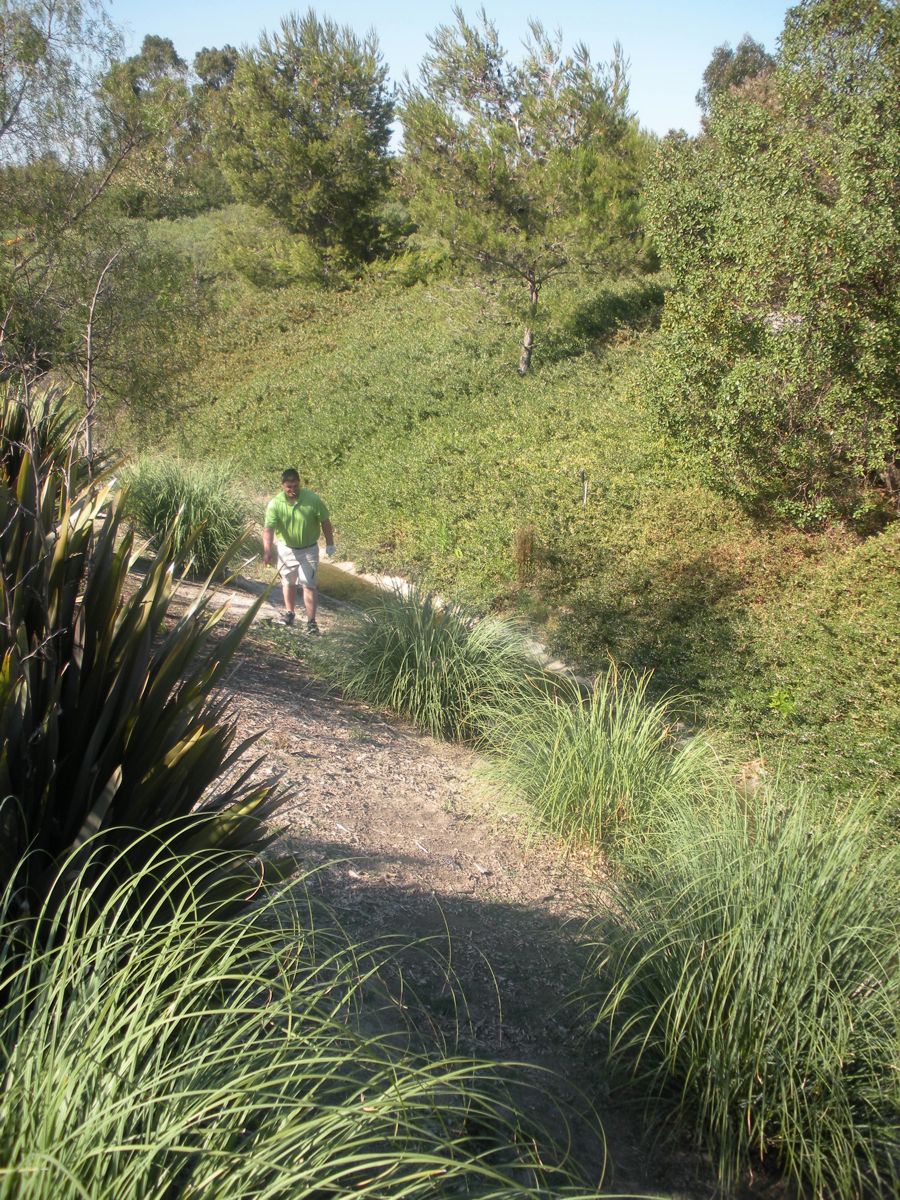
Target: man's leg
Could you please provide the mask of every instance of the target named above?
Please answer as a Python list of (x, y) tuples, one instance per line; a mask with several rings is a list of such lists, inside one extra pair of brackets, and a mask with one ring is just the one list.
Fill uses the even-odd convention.
[(318, 552), (316, 547), (312, 547), (306, 552), (301, 552), (299, 571), (299, 581), (303, 588), (303, 599), (307, 620), (307, 627), (309, 632), (315, 634), (319, 632), (316, 621), (317, 601), (317, 582)]
[(278, 552), (279, 573), (281, 577), (284, 605), (283, 624), (290, 626), (294, 623), (295, 615), (299, 569), (294, 552), (279, 543)]
[(283, 599), (286, 612), (294, 613), (296, 605), (296, 597), (297, 587), (296, 583), (283, 582)]

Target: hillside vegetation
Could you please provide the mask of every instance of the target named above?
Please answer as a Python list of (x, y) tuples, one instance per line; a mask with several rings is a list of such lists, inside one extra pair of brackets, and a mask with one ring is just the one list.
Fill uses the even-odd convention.
[(0, 32), (0, 208), (4, 215), (0, 375), (28, 388), (67, 380), (82, 415), (88, 460), (96, 438), (143, 453), (167, 447), (237, 478), (258, 504), (290, 462), (330, 501), (345, 550), (365, 565), (403, 573), (475, 607), (521, 612), (585, 672), (615, 662), (654, 672), (653, 689), (681, 693), (686, 717), (728, 732), (744, 759), (781, 759), (830, 794), (896, 787), (898, 579), (891, 526), (900, 509), (897, 269), (900, 238), (897, 185), (900, 25), (897, 6), (882, 0), (804, 0), (790, 8), (773, 54), (751, 39), (715, 48), (698, 97), (704, 116), (698, 135), (648, 133), (630, 103), (626, 50), (614, 42), (606, 59), (531, 20), (511, 53), (490, 14), (454, 11), (432, 31), (417, 70), (395, 89), (374, 29), (363, 37), (316, 11), (286, 16), (254, 46), (205, 48), (189, 63), (161, 32), (127, 57), (112, 22), (72, 0), (14, 0)]
[[(900, 790), (900, 395), (897, 263), (900, 259), (900, 8), (891, 0), (799, 0), (771, 54), (751, 39), (715, 48), (700, 91), (701, 129), (655, 136), (630, 107), (627, 54), (616, 41), (606, 62), (531, 19), (514, 58), (486, 10), (470, 20), (459, 7), (431, 33), (416, 75), (394, 87), (374, 29), (363, 37), (315, 11), (287, 16), (254, 45), (205, 47), (189, 62), (158, 32), (130, 55), (100, 0), (6, 0), (0, 20), (0, 589), (4, 602), (0, 688), (0, 1087), (13, 1099), (0, 1120), (0, 1194), (58, 1195), (60, 1178), (86, 1195), (221, 1195), (224, 1170), (234, 1194), (557, 1196), (583, 1193), (564, 1142), (547, 1156), (512, 1096), (494, 1102), (496, 1074), (443, 1055), (429, 1038), (367, 1037), (369, 981), (380, 952), (316, 936), (302, 891), (293, 916), (267, 884), (293, 865), (266, 852), (280, 796), (216, 686), (262, 600), (222, 637), (208, 588), (182, 612), (172, 609), (179, 568), (213, 577), (253, 560), (254, 520), (290, 465), (328, 501), (341, 555), (414, 582), (298, 634), (288, 583), (284, 621), (250, 635), (279, 642), (280, 704), (291, 745), (307, 734), (305, 676), (439, 739), (460, 740), (531, 829), (603, 866), (582, 938), (593, 952), (573, 1001), (586, 1067), (645, 1107), (639, 1125), (703, 1156), (723, 1194), (769, 1194), (769, 1170), (810, 1200), (897, 1195), (898, 813)], [(335, 747), (320, 759), (315, 737), (296, 757), (334, 789), (333, 758), (363, 792), (380, 778)], [(350, 852), (389, 864), (404, 848), (376, 849), (346, 816)], [(512, 952), (518, 922), (465, 887)], [(510, 1023), (503, 967), (485, 959), (496, 1009)], [(400, 820), (432, 789), (414, 777), (393, 804)], [(577, 678), (546, 668), (533, 634), (576, 667)], [(408, 901), (403, 884), (373, 875), (393, 937), (389, 893)], [(96, 1067), (126, 1088), (98, 1109)], [(297, 852), (341, 849), (304, 824)], [(527, 1018), (522, 1037), (549, 1061), (542, 1023)], [(416, 1004), (414, 970), (397, 1008)], [(228, 1046), (250, 1047), (231, 1073)]]
[[(830, 792), (857, 791), (874, 782), (890, 791), (900, 771), (896, 749), (898, 707), (890, 679), (898, 661), (900, 600), (895, 527), (864, 540), (836, 527), (815, 533), (759, 524), (701, 482), (698, 465), (661, 430), (646, 399), (666, 281), (658, 276), (610, 283), (593, 279), (548, 289), (538, 366), (523, 380), (515, 372), (517, 327), (505, 285), (457, 275), (405, 286), (410, 260), (337, 293), (295, 282), (279, 288), (259, 288), (243, 268), (255, 243), (256, 280), (267, 263), (290, 262), (291, 239), (246, 208), (160, 225), (154, 234), (169, 246), (192, 247), (200, 269), (219, 277), (220, 305), (179, 399), (189, 416), (170, 432), (170, 445), (188, 456), (219, 460), (255, 494), (273, 491), (282, 466), (296, 464), (307, 482), (327, 497), (338, 525), (342, 553), (371, 568), (404, 574), (479, 607), (519, 611), (542, 626), (545, 638), (585, 670), (599, 670), (609, 659), (654, 672), (654, 685), (696, 698), (702, 718), (736, 736), (746, 755), (783, 759)], [(234, 257), (235, 228), (241, 228), (242, 256)]]

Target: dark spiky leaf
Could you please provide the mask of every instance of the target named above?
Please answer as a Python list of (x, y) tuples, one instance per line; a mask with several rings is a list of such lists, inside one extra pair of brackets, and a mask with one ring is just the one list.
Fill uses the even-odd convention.
[(141, 834), (208, 805), (216, 818), (183, 834), (186, 843), (196, 847), (199, 827), (222, 850), (259, 850), (271, 839), (261, 820), (275, 805), (274, 782), (223, 777), (232, 767), (236, 730), (213, 691), (256, 612), (253, 607), (225, 635), (215, 639), (225, 610), (212, 610), (206, 588), (176, 621), (169, 616), (177, 585), (172, 566), (176, 531), (166, 534), (143, 576), (132, 586), (128, 569), (134, 565), (133, 538), (123, 526), (121, 497), (109, 486), (76, 482), (75, 473), (60, 470), (60, 462), (74, 462), (51, 437), (73, 436), (74, 425), (44, 396), (31, 414), (20, 397), (7, 391), (0, 414), (0, 599), (6, 619), (0, 625), (0, 786), (8, 799), (0, 808), (0, 882), (6, 882), (12, 862), (31, 851), (18, 881), (33, 908), (51, 875), (91, 836), (132, 855), (136, 869), (151, 843)]

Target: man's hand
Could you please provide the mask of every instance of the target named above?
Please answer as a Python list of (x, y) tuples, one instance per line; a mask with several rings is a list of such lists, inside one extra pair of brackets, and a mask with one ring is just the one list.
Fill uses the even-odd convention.
[(333, 557), (336, 551), (336, 548), (334, 544), (328, 544), (325, 549), (326, 557)]

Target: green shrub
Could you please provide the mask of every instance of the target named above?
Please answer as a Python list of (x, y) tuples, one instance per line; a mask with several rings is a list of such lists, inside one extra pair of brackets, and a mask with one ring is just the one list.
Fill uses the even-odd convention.
[(480, 736), (486, 715), (506, 693), (519, 687), (540, 668), (521, 635), (508, 623), (492, 618), (477, 620), (457, 606), (439, 607), (430, 594), (413, 588), (408, 594), (388, 593), (372, 604), (355, 621), (344, 628), (331, 661), (338, 683), (348, 694), (403, 715), (434, 737), (462, 741)]
[(874, 787), (885, 797), (885, 815), (900, 816), (900, 690), (896, 687), (900, 667), (900, 523), (846, 548), (841, 554), (798, 571), (778, 595), (752, 609), (741, 627), (742, 642), (751, 651), (740, 660), (723, 661), (712, 683), (728, 707), (722, 715), (745, 735), (762, 737), (764, 749), (778, 751), (793, 772), (822, 779), (817, 786), (835, 796), (862, 793)]
[(434, 241), (416, 233), (407, 243), (403, 251), (375, 268), (381, 273), (400, 282), (404, 287), (411, 287), (448, 274), (453, 268), (460, 269), (453, 261), (452, 255), (445, 243)]
[[(238, 918), (199, 902), (184, 882), (218, 874), (217, 855), (197, 855), (186, 861), (161, 837), (148, 837), (147, 865), (136, 876), (96, 851), (75, 876), (57, 877), (46, 906), (36, 913), (25, 939), (18, 920), (0, 921), (0, 970), (14, 947), (15, 969), (9, 974), (0, 1009), (0, 1199), (50, 1200), (79, 1196), (100, 1200), (275, 1198), (479, 1196), (501, 1198), (574, 1195), (563, 1174), (541, 1166), (536, 1150), (519, 1138), (495, 1067), (455, 1058), (427, 1059), (399, 1048), (403, 1038), (355, 1033), (373, 958), (311, 927), (309, 903), (280, 892), (265, 893)], [(104, 903), (96, 905), (97, 874), (113, 881)], [(165, 921), (147, 921), (146, 913), (165, 914)]]
[(648, 223), (675, 285), (666, 305), (659, 353), (649, 391), (670, 431), (693, 452), (701, 451), (710, 480), (749, 509), (809, 527), (833, 516), (888, 519), (892, 507), (871, 483), (889, 486), (898, 450), (900, 379), (893, 350), (900, 332), (893, 296), (894, 266), (900, 246), (896, 173), (900, 136), (894, 117), (900, 44), (895, 4), (881, 0), (808, 0), (789, 9), (773, 71), (754, 86), (724, 89), (712, 106), (705, 137), (673, 133), (661, 143), (648, 189)]
[(539, 821), (561, 838), (585, 842), (611, 853), (652, 826), (658, 806), (671, 801), (673, 792), (700, 794), (719, 769), (707, 742), (697, 737), (679, 745), (676, 735), (679, 724), (672, 700), (650, 700), (647, 694), (650, 677), (621, 673), (614, 667), (598, 677), (586, 698), (575, 683), (512, 692), (493, 713), (487, 740), (496, 757), (493, 772), (531, 805)]
[(228, 558), (237, 553), (249, 534), (247, 506), (242, 495), (231, 481), (221, 464), (190, 464), (174, 460), (143, 457), (127, 472), (128, 508), (141, 532), (157, 546), (169, 538), (175, 559), (192, 566), (200, 575), (207, 575), (227, 565)]
[(233, 236), (226, 245), (227, 262), (231, 269), (243, 277), (256, 288), (268, 290), (290, 287), (298, 283), (322, 284), (324, 276), (322, 258), (303, 236), (274, 232), (270, 241), (260, 242), (255, 230), (248, 237), (244, 234)]
[[(274, 806), (272, 788), (253, 780), (251, 772), (221, 780), (235, 753), (235, 728), (222, 701), (212, 694), (256, 609), (252, 609), (212, 647), (209, 638), (219, 618), (208, 611), (208, 594), (203, 594), (176, 623), (166, 621), (176, 585), (171, 568), (171, 540), (163, 539), (158, 555), (132, 589), (126, 581), (135, 560), (132, 533), (123, 531), (120, 501), (108, 486), (69, 491), (60, 471), (36, 469), (29, 448), (16, 455), (15, 473), (0, 469), (0, 667), (0, 888), (26, 852), (28, 869), (18, 881), (26, 907), (34, 909), (57, 867), (73, 858), (87, 838), (100, 830), (114, 847), (139, 846), (142, 831), (201, 808), (218, 816), (205, 826), (207, 838), (225, 850), (264, 845), (269, 839), (258, 820)], [(195, 844), (196, 833), (186, 828), (180, 840), (187, 850)]]
[(587, 1002), (597, 1024), (612, 1021), (611, 1058), (630, 1065), (647, 1099), (668, 1102), (677, 1118), (713, 1149), (726, 1188), (755, 1161), (770, 1156), (815, 1196), (844, 1200), (872, 1191), (897, 1194), (897, 1013), (900, 1009), (897, 902), (900, 852), (877, 850), (864, 810), (840, 816), (819, 812), (802, 794), (779, 797), (769, 791), (745, 806), (734, 802), (700, 818), (688, 803), (657, 814), (653, 854), (619, 888), (616, 900), (623, 922), (598, 929)]

